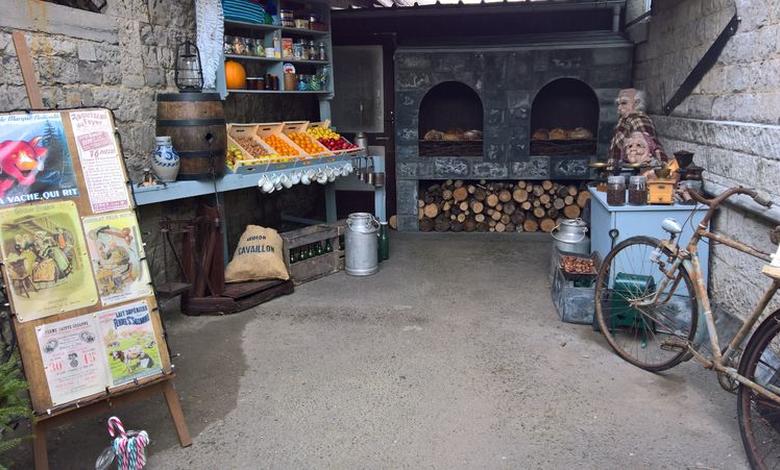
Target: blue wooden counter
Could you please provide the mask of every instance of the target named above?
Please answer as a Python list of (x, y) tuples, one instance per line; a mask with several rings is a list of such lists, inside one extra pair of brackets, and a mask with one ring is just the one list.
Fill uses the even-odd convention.
[[(683, 231), (680, 236), (680, 242), (683, 246), (687, 244), (694, 231), (706, 213), (706, 207), (693, 205), (673, 204), (675, 205), (612, 206), (607, 204), (605, 192), (600, 192), (591, 186), (589, 190), (592, 198), (591, 207), (591, 251), (598, 251), (603, 259), (611, 249), (612, 241), (608, 233), (612, 229), (618, 229), (618, 235), (615, 244), (634, 236), (644, 235), (661, 239), (668, 239), (669, 235), (661, 227), (662, 221), (666, 218), (675, 218), (683, 227)], [(698, 246), (698, 253), (706, 283), (708, 279), (709, 249), (707, 240), (701, 240)]]

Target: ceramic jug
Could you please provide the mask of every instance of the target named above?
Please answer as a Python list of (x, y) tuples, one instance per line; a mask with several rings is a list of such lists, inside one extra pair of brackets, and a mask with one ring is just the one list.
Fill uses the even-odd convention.
[(166, 182), (172, 182), (176, 180), (180, 167), (180, 158), (172, 146), (171, 137), (167, 136), (159, 136), (155, 138), (156, 147), (152, 158), (152, 168), (161, 181)]

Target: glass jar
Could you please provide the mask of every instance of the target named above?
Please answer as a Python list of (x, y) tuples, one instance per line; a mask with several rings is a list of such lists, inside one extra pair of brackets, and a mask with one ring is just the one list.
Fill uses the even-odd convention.
[(225, 35), (224, 40), (224, 45), (223, 50), (225, 54), (233, 54), (234, 52), (234, 40), (233, 36), (227, 35)]
[(247, 46), (244, 38), (238, 37), (234, 37), (233, 44), (233, 53), (241, 55), (247, 53)]
[(299, 42), (300, 43), (294, 43), (293, 46), (293, 58), (297, 60), (299, 60), (303, 59), (303, 44)]
[(265, 49), (264, 42), (263, 40), (258, 38), (259, 39), (255, 39), (254, 48), (254, 55), (261, 57), (265, 56)]
[(621, 175), (612, 175), (608, 176), (607, 187), (607, 204), (613, 206), (623, 206), (626, 202), (626, 190), (625, 177)]
[(322, 41), (319, 44), (319, 49), (318, 60), (322, 61), (326, 61), (327, 60), (326, 53), (325, 45)]
[(648, 196), (647, 180), (646, 176), (640, 175), (630, 177), (628, 189), (628, 203), (631, 205), (646, 205)]
[(317, 60), (318, 53), (314, 40), (310, 40), (308, 48), (309, 48), (309, 59), (312, 60)]

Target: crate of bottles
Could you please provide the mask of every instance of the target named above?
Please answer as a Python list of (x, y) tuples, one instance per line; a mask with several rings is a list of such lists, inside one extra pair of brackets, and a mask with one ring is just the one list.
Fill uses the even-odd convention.
[(297, 285), (320, 278), (338, 271), (340, 247), (339, 240), (339, 233), (336, 227), (328, 225), (314, 225), (295, 230), (286, 232), (280, 234), (284, 241), (284, 257), (292, 280)]

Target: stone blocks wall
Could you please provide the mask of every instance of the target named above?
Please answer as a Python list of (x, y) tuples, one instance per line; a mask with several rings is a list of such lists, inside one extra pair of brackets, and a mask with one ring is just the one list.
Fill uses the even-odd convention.
[[(94, 13), (37, 0), (3, 0), (0, 21), (0, 112), (29, 108), (11, 36), (13, 30), (24, 31), (46, 108), (62, 108), (88, 106), (106, 107), (114, 112), (128, 169), (132, 178), (138, 177), (154, 148), (156, 113), (156, 93), (175, 92), (174, 73), (176, 47), (184, 38), (195, 38), (194, 0), (108, 0), (105, 13)], [(225, 201), (229, 246), (232, 250), (246, 225), (250, 223), (279, 227), (282, 207), (296, 215), (322, 218), (323, 194), (318, 185), (259, 197), (257, 190), (249, 189), (225, 194)], [(227, 120), (238, 122), (264, 122), (284, 120), (320, 120), (317, 99), (310, 97), (231, 95), (225, 103)], [(139, 218), (150, 258), (150, 266), (156, 281), (162, 281), (166, 268), (170, 279), (178, 278), (178, 269), (170, 252), (167, 268), (162, 261), (163, 248), (158, 223), (163, 216), (184, 220), (193, 216), (200, 201), (213, 202), (213, 197), (205, 196), (139, 207)]]
[(104, 13), (94, 13), (36, 0), (5, 0), (0, 22), (0, 59), (3, 69), (0, 79), (0, 112), (29, 107), (10, 32), (15, 29), (24, 30), (32, 56), (45, 107), (103, 106), (114, 111), (129, 170), (134, 177), (144, 167), (154, 147), (156, 108), (155, 95), (166, 90), (175, 90), (174, 77), (175, 52), (177, 44), (186, 37), (195, 37), (194, 1), (190, 0), (109, 0)]
[[(776, 181), (780, 171), (780, 95), (780, 11), (777, 2), (766, 0), (736, 0), (737, 12), (742, 19), (737, 34), (730, 39), (718, 61), (684, 102), (669, 117), (660, 115), (660, 110), (723, 29), (734, 13), (734, 0), (656, 0), (647, 42), (637, 45), (634, 74), (637, 87), (649, 92), (649, 106), (667, 151), (686, 149), (696, 153), (695, 162), (705, 168), (705, 189), (714, 193), (738, 184), (757, 188), (768, 193), (777, 205), (780, 201), (780, 187)], [(725, 247), (712, 247), (710, 290), (717, 307), (743, 317), (749, 313), (769, 281), (759, 273), (763, 262)], [(776, 223), (729, 205), (723, 209), (713, 222), (716, 230), (747, 242), (767, 252), (776, 251), (768, 239), (768, 230)]]

